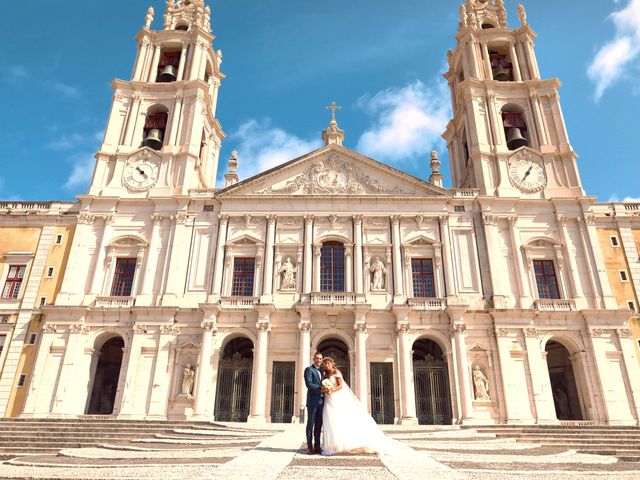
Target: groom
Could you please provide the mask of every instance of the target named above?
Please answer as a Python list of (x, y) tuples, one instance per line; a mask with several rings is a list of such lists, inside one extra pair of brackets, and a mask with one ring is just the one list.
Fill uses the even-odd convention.
[(304, 378), (307, 389), (307, 398), (306, 405), (308, 415), (306, 429), (306, 434), (308, 450), (308, 454), (321, 453), (320, 444), (320, 440), (322, 425), (323, 396), (321, 383), (323, 375), (320, 366), (322, 364), (323, 356), (320, 352), (315, 352), (313, 359), (313, 365), (307, 367), (304, 372)]

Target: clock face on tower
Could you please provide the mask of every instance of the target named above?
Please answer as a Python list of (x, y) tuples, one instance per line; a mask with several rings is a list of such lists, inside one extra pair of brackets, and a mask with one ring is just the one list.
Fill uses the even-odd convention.
[(130, 190), (137, 191), (144, 191), (153, 187), (156, 183), (158, 179), (159, 167), (158, 163), (152, 159), (146, 158), (148, 159), (138, 159), (131, 162), (126, 166), (124, 173), (124, 183)]
[(509, 175), (513, 184), (522, 191), (527, 192), (536, 192), (541, 190), (547, 185), (547, 179), (545, 171), (541, 164), (531, 159), (524, 159), (520, 158), (512, 162), (509, 168)]

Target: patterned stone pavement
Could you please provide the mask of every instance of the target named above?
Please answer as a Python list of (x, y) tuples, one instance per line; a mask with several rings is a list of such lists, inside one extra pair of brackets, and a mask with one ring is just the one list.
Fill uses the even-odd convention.
[(640, 463), (620, 460), (614, 456), (579, 453), (566, 448), (518, 442), (514, 439), (452, 427), (385, 427), (386, 434), (411, 446), (415, 452), (393, 456), (363, 455), (341, 455), (326, 457), (306, 454), (302, 425), (267, 425), (257, 429), (235, 424), (203, 424), (186, 428), (178, 428), (149, 437), (103, 443), (100, 447), (63, 449), (56, 455), (39, 455), (23, 456), (0, 463), (0, 478), (25, 479), (199, 479), (250, 480), (261, 479), (284, 480), (343, 480), (373, 479), (380, 480), (404, 480), (426, 478), (442, 480), (520, 480), (567, 480), (576, 478), (624, 480), (640, 478)]

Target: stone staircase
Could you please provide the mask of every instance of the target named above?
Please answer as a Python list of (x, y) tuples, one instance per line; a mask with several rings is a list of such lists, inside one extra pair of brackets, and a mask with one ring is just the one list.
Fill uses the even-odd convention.
[(182, 422), (153, 421), (98, 420), (93, 419), (0, 419), (0, 461), (25, 455), (46, 454), (54, 454), (63, 449), (70, 448), (95, 447), (108, 442), (120, 442), (142, 437), (152, 437), (157, 434), (167, 433), (174, 429), (190, 427), (198, 424)]
[(470, 427), (478, 433), (491, 434), (500, 439), (514, 439), (517, 443), (526, 444), (537, 444), (543, 446), (561, 448), (583, 453), (614, 456), (623, 461), (632, 462), (640, 462), (640, 428), (620, 426), (574, 426), (570, 425), (502, 426)]

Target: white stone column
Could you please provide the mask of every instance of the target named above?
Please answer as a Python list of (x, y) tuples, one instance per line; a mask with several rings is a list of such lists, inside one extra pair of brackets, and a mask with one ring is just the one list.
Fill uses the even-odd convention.
[(152, 387), (149, 404), (148, 417), (156, 419), (166, 419), (171, 376), (169, 370), (169, 360), (172, 344), (179, 332), (179, 328), (169, 324), (161, 326), (158, 332), (158, 340), (155, 365), (153, 374)]
[(216, 247), (216, 251), (212, 290), (212, 298), (210, 302), (213, 303), (217, 302), (221, 294), (224, 265), (225, 246), (229, 219), (229, 215), (219, 214), (218, 231), (218, 235)]
[(159, 247), (161, 243), (160, 232), (162, 224), (166, 217), (154, 214), (151, 219), (153, 224), (149, 242), (148, 255), (146, 255), (146, 263), (142, 280), (141, 293), (136, 300), (136, 305), (150, 305), (152, 300), (153, 291), (156, 275), (158, 268), (158, 260), (160, 252)]
[(587, 252), (591, 261), (595, 268), (597, 284), (602, 296), (603, 308), (610, 309), (618, 309), (617, 302), (613, 294), (609, 281), (606, 267), (599, 244), (599, 238), (595, 221), (595, 216), (591, 213), (584, 213), (584, 223), (583, 228), (586, 232), (585, 242), (588, 240), (588, 245)]
[(478, 60), (479, 55), (478, 42), (472, 39), (468, 43), (468, 49), (471, 59), (471, 66), (473, 70), (472, 73), (474, 78), (481, 79), (480, 74), (480, 68)]
[(516, 227), (517, 223), (517, 216), (511, 216), (507, 218), (510, 227), (511, 247), (513, 252), (513, 256), (516, 268), (518, 286), (518, 290), (520, 295), (520, 308), (525, 309), (531, 308), (532, 298), (530, 292), (529, 278), (523, 262), (520, 235)]
[(579, 276), (579, 272), (576, 261), (575, 253), (569, 249), (569, 237), (566, 224), (567, 222), (567, 217), (563, 215), (557, 214), (556, 216), (558, 225), (560, 232), (560, 238), (565, 247), (565, 252), (568, 258), (569, 273), (568, 271), (570, 287), (573, 293), (573, 297), (577, 303), (577, 307), (579, 310), (585, 307), (585, 298)]
[[(50, 349), (57, 336), (55, 325), (44, 324), (42, 330), (39, 348), (34, 363), (31, 382), (29, 384), (29, 390), (21, 416), (29, 418), (35, 417), (44, 416), (50, 413), (50, 404), (54, 391), (48, 391), (43, 388), (45, 378), (44, 377), (45, 369), (50, 353)], [(2, 406), (1, 411), (4, 417), (8, 412), (4, 411), (6, 404)]]
[(535, 56), (534, 47), (534, 42), (529, 38), (524, 39), (524, 47), (526, 54), (527, 59), (529, 66), (529, 68), (531, 79), (540, 79), (540, 74)]
[(481, 42), (481, 47), (484, 60), (485, 78), (488, 80), (494, 80), (491, 65), (487, 44), (486, 42)]
[(321, 250), (322, 245), (314, 245), (313, 250), (314, 259), (313, 264), (313, 292), (320, 292), (320, 272)]
[(179, 123), (180, 119), (182, 110), (183, 97), (180, 93), (176, 93), (174, 97), (174, 107), (171, 116), (169, 129), (165, 134), (166, 144), (171, 145), (179, 145), (178, 138)]
[[(129, 348), (123, 349), (123, 360), (126, 360), (126, 365), (122, 365), (120, 376), (124, 375), (125, 381), (119, 381), (119, 387), (120, 391), (116, 393), (116, 398), (113, 412), (120, 418), (132, 418), (134, 415), (134, 409), (136, 401), (145, 401), (136, 397), (134, 388), (136, 377), (136, 372), (142, 346), (145, 342), (146, 336), (145, 328), (140, 325), (134, 325), (132, 339)], [(118, 398), (122, 399), (118, 404)]]
[(402, 277), (402, 270), (403, 266), (401, 260), (401, 246), (400, 223), (401, 218), (399, 214), (391, 216), (392, 230), (392, 246), (393, 268), (394, 290), (394, 303), (399, 304), (405, 304), (406, 298), (404, 292)]
[(354, 278), (355, 280), (355, 290), (356, 294), (364, 294), (363, 273), (364, 275), (363, 266), (363, 257), (362, 253), (363, 235), (362, 225), (363, 217), (362, 215), (353, 215), (353, 221), (355, 236), (354, 254), (355, 272)]
[(566, 146), (570, 144), (562, 109), (560, 103), (560, 95), (556, 92), (549, 95), (550, 106), (553, 118), (556, 125), (557, 134), (560, 142), (560, 146)]
[(442, 258), (445, 269), (445, 283), (447, 296), (456, 295), (457, 292), (455, 286), (453, 266), (453, 261), (451, 253), (451, 247), (449, 227), (449, 215), (439, 215), (439, 223), (442, 236), (441, 238), (442, 248)]
[[(306, 405), (306, 399), (307, 389), (304, 380), (304, 370), (310, 363), (311, 354), (310, 350), (311, 342), (311, 336), (310, 332), (312, 327), (310, 320), (310, 313), (308, 309), (298, 311), (300, 315), (300, 320), (298, 324), (299, 334), (299, 341), (298, 372), (296, 379), (297, 380), (298, 402), (298, 412), (302, 412)], [(298, 421), (300, 421), (300, 416), (298, 416)]]
[(136, 125), (136, 121), (138, 117), (141, 101), (140, 95), (134, 95), (131, 99), (131, 101), (127, 120), (124, 145), (127, 146), (132, 146)]
[(147, 81), (150, 83), (156, 82), (157, 73), (159, 65), (160, 60), (160, 56), (162, 47), (160, 42), (154, 43), (154, 51), (153, 58), (150, 69)]
[(313, 223), (314, 219), (313, 215), (306, 215), (304, 218), (304, 265), (303, 294), (309, 294), (312, 288), (313, 258)]
[(404, 309), (396, 309), (396, 330), (398, 337), (398, 356), (399, 364), (398, 369), (400, 377), (399, 382), (401, 397), (401, 416), (399, 423), (403, 425), (418, 425), (416, 413), (415, 392), (412, 365), (412, 346), (410, 342), (410, 326), (408, 316), (409, 309)]
[(81, 330), (75, 325), (71, 325), (69, 329), (67, 336), (66, 346), (61, 367), (52, 409), (53, 416), (71, 416), (85, 412), (74, 411), (75, 406), (74, 401), (81, 394), (77, 389), (83, 385), (78, 385), (76, 372), (84, 345), (87, 337), (80, 334)]
[(460, 396), (462, 423), (467, 422), (473, 418), (474, 414), (472, 402), (473, 398), (472, 396), (468, 357), (466, 349), (466, 344), (464, 332), (466, 329), (466, 325), (462, 323), (455, 323), (452, 328), (456, 349), (456, 356), (458, 373), (458, 377), (460, 384)]
[(509, 50), (513, 69), (512, 67), (515, 82), (516, 81), (522, 81), (522, 75), (520, 69), (520, 63), (516, 51), (515, 46), (513, 40), (509, 44)]
[(179, 297), (184, 295), (188, 263), (185, 259), (184, 250), (187, 249), (191, 241), (191, 230), (189, 223), (193, 222), (194, 217), (190, 216), (185, 212), (180, 212), (175, 216), (172, 248), (169, 253), (169, 272), (166, 287), (162, 297), (162, 305), (175, 305)]
[(540, 145), (547, 145), (548, 143), (547, 134), (545, 126), (542, 118), (538, 96), (534, 93), (530, 93), (529, 99), (531, 104), (537, 132)]
[(624, 370), (626, 370), (625, 381), (628, 383), (627, 387), (631, 394), (632, 398), (630, 402), (633, 415), (636, 421), (636, 426), (640, 425), (640, 385), (638, 381), (640, 378), (640, 365), (636, 354), (636, 350), (634, 346), (635, 341), (631, 330), (626, 327), (617, 329), (618, 338), (623, 355), (624, 365)]
[(488, 108), (489, 118), (491, 130), (493, 137), (494, 142), (495, 146), (503, 144), (502, 139), (503, 135), (500, 134), (501, 129), (501, 125), (498, 121), (498, 116), (496, 104), (496, 97), (495, 92), (492, 91), (487, 93)]
[(590, 247), (587, 235), (583, 227), (584, 225), (582, 218), (578, 217), (575, 219), (577, 226), (577, 228), (580, 239), (580, 245), (583, 251), (589, 277), (590, 287), (593, 294), (593, 306), (602, 309), (606, 308), (604, 305), (602, 291), (597, 274), (597, 266), (593, 260), (593, 256), (590, 251)]
[(504, 260), (501, 258), (497, 248), (498, 244), (498, 217), (483, 212), (482, 217), (485, 230), (485, 235), (487, 246), (487, 252), (489, 261), (493, 295), (492, 303), (494, 308), (506, 308), (504, 288), (501, 275), (502, 271), (496, 267), (503, 264)]
[(556, 419), (556, 415), (547, 362), (547, 352), (541, 351), (540, 344), (539, 331), (534, 328), (524, 328), (524, 334), (527, 357), (531, 378), (531, 383), (537, 415), (536, 424), (556, 424), (560, 422)]
[(211, 384), (211, 366), (213, 337), (217, 330), (217, 317), (214, 315), (204, 320), (202, 325), (202, 338), (196, 373), (194, 409), (194, 419), (205, 419), (213, 417), (213, 412), (206, 409), (209, 391)]
[(200, 66), (200, 61), (202, 54), (203, 49), (202, 44), (199, 40), (198, 42), (192, 45), (192, 54), (190, 68), (189, 77), (184, 80), (193, 80), (197, 78), (198, 73)]
[(356, 310), (354, 328), (355, 332), (356, 362), (356, 382), (357, 388), (356, 393), (361, 403), (368, 408), (368, 387), (367, 364), (366, 343), (367, 335), (366, 312), (360, 310)]
[(182, 43), (182, 47), (180, 59), (178, 69), (177, 76), (177, 80), (179, 81), (184, 80), (184, 73), (187, 59), (188, 45), (186, 42)]
[(133, 81), (141, 81), (142, 77), (143, 68), (145, 63), (150, 42), (146, 37), (138, 44), (138, 54), (132, 78)]
[(270, 315), (273, 310), (272, 305), (267, 308), (258, 308), (257, 335), (256, 356), (254, 360), (254, 373), (251, 396), (251, 409), (248, 421), (249, 424), (262, 424), (266, 422), (267, 379), (267, 367), (268, 353), (269, 333), (271, 328), (270, 321)]
[(103, 217), (103, 230), (98, 247), (96, 250), (96, 262), (94, 268), (90, 292), (92, 295), (99, 296), (104, 294), (102, 287), (105, 282), (106, 269), (104, 268), (105, 264), (105, 259), (107, 254), (106, 249), (113, 235), (113, 226), (114, 218), (111, 214)]
[(266, 234), (264, 262), (264, 288), (262, 294), (261, 303), (271, 303), (273, 300), (273, 287), (274, 249), (275, 233), (277, 217), (276, 215), (267, 215), (266, 220)]

